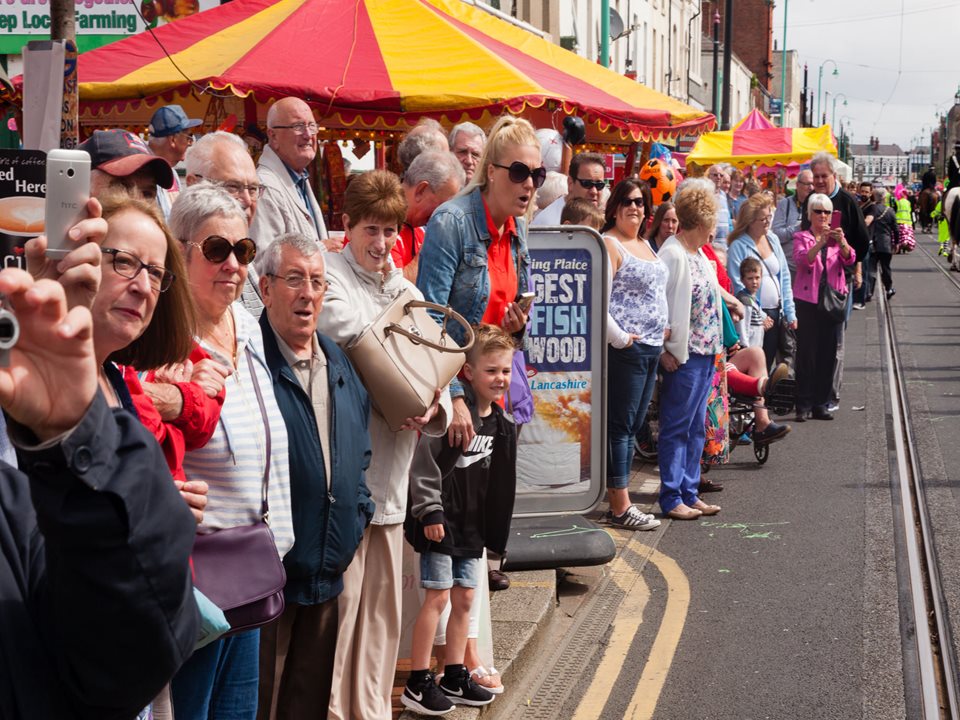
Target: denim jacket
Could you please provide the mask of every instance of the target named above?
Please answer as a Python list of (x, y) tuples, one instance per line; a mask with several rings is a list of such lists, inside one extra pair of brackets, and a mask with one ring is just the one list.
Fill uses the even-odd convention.
[[(469, 193), (455, 197), (437, 208), (426, 227), (425, 238), (420, 256), (417, 284), (428, 302), (449, 306), (464, 317), (471, 325), (480, 323), (488, 305), (490, 290), (489, 274), (487, 270), (487, 252), (491, 240), (480, 189), (476, 188)], [(516, 218), (517, 234), (512, 238), (513, 258), (518, 280), (518, 293), (526, 292), (528, 283), (529, 257), (526, 241), (526, 222), (521, 218)], [(447, 323), (452, 338), (459, 343), (463, 343), (464, 331), (457, 325)]]

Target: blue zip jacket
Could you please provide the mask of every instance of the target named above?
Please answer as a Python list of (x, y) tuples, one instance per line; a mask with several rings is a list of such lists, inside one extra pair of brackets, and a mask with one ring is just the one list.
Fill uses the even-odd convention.
[[(491, 240), (480, 189), (476, 188), (469, 193), (455, 197), (438, 207), (429, 220), (419, 262), (417, 285), (427, 301), (442, 305), (448, 305), (473, 325), (481, 322), (489, 301), (490, 285), (487, 263), (488, 248)], [(526, 241), (526, 224), (522, 218), (515, 218), (517, 229), (512, 241), (513, 260), (518, 280), (518, 294), (528, 291), (529, 254)], [(465, 332), (455, 323), (447, 323), (453, 339), (462, 345)]]
[(370, 405), (367, 393), (342, 350), (331, 340), (317, 332), (319, 346), (327, 360), (328, 382), (331, 411), (330, 461), (332, 478), (328, 493), (322, 453), (312, 401), (304, 390), (281, 352), (266, 312), (260, 318), (266, 360), (273, 379), (275, 396), (288, 432), (291, 497), (295, 543), (283, 560), (287, 575), (286, 602), (307, 605), (319, 604), (339, 595), (343, 589), (342, 575), (350, 563), (374, 512), (374, 505), (365, 482), (365, 472), (370, 463), (371, 449), (368, 428)]
[[(780, 270), (775, 280), (780, 287), (782, 312), (788, 322), (796, 322), (796, 313), (789, 267), (778, 238), (773, 232), (767, 232), (767, 239), (779, 262)], [(728, 247), (727, 271), (733, 285), (735, 295), (745, 290), (740, 278), (739, 268), (744, 258), (751, 256), (761, 259), (752, 238), (744, 234), (735, 238)], [(766, 266), (762, 274), (767, 275)]]

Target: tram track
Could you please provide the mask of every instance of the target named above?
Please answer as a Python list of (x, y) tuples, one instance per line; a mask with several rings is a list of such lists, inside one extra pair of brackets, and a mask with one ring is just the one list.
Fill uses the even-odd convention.
[[(934, 720), (960, 718), (960, 691), (957, 674), (958, 666), (950, 620), (940, 575), (940, 569), (920, 462), (916, 451), (905, 377), (900, 355), (892, 307), (882, 293), (877, 293), (881, 303), (882, 333), (884, 340), (884, 362), (887, 372), (894, 457), (891, 461), (891, 472), (895, 472), (903, 522), (901, 547), (909, 586), (905, 592), (910, 601), (904, 629), (905, 644), (912, 641), (912, 651), (904, 654), (905, 676), (913, 676), (922, 720)], [(960, 285), (922, 245), (922, 250), (960, 294)]]

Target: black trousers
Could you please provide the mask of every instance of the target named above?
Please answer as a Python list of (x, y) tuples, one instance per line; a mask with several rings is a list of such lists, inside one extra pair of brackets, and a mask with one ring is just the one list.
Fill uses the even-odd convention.
[(878, 266), (883, 287), (886, 291), (892, 288), (892, 276), (890, 264), (892, 257), (892, 253), (878, 253), (874, 251), (870, 256), (871, 271), (875, 280)]
[(795, 300), (798, 324), (797, 335), (796, 377), (797, 383), (797, 412), (808, 411), (816, 407), (825, 409), (830, 400), (837, 346), (837, 324), (818, 310), (816, 305), (802, 300)]

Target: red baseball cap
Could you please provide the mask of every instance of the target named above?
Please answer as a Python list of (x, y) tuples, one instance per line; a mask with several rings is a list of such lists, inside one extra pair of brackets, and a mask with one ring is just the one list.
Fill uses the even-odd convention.
[(79, 145), (78, 149), (86, 151), (90, 155), (92, 168), (100, 170), (115, 177), (126, 177), (147, 166), (152, 170), (157, 185), (165, 189), (172, 188), (174, 181), (173, 170), (165, 159), (152, 154), (144, 142), (137, 136), (125, 130), (95, 130), (90, 138)]

